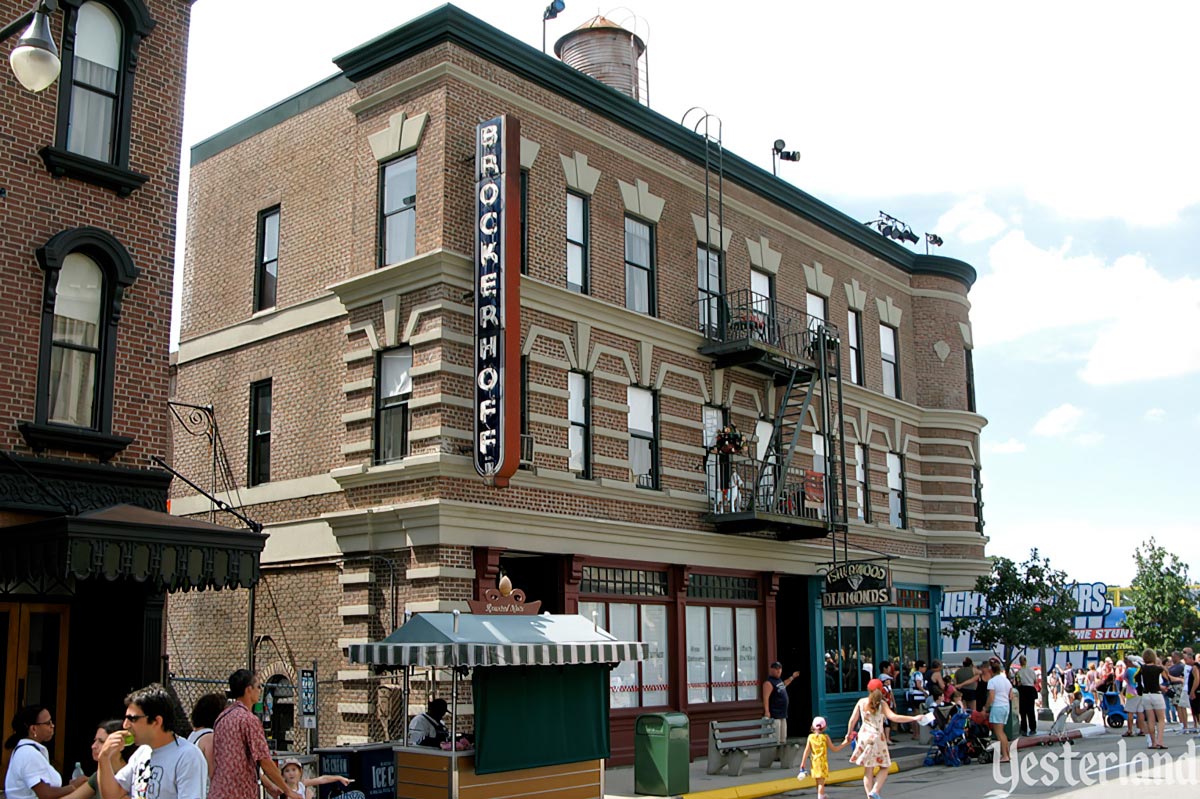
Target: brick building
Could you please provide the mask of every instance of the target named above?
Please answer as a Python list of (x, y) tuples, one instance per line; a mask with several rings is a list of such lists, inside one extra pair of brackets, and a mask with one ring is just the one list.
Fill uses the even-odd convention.
[[(165, 592), (254, 581), (262, 536), (166, 514), (169, 473), (152, 465), (151, 456), (168, 457), (168, 352), (186, 44), (190, 4), (184, 0), (61, 0), (48, 21), (62, 58), (61, 74), (49, 88), (37, 95), (23, 90), (7, 67), (0, 71), (0, 134), (5, 154), (0, 161), (0, 266), (6, 298), (0, 321), (0, 389), (4, 422), (0, 427), (0, 569), (0, 687), (5, 725), (25, 704), (47, 704), (57, 723), (52, 759), (68, 774), (73, 760), (86, 762), (97, 722), (120, 715), (126, 692), (160, 676)], [(0, 18), (17, 22), (31, 8), (28, 0), (2, 0)], [(13, 35), (3, 43), (4, 64), (20, 36)]]
[[(395, 728), (394, 705), (366, 668), (348, 665), (343, 648), (388, 634), (403, 612), (463, 609), (505, 573), (546, 611), (590, 615), (620, 638), (653, 642), (661, 656), (612, 672), (613, 757), (630, 757), (633, 719), (644, 708), (679, 708), (691, 714), (694, 750), (702, 750), (707, 720), (761, 713), (760, 683), (775, 658), (806, 675), (790, 689), (795, 720), (819, 711), (844, 720), (878, 659), (938, 655), (937, 610), (944, 587), (968, 587), (986, 566), (978, 497), (978, 435), (985, 421), (973, 408), (968, 291), (976, 274), (965, 262), (913, 252), (721, 148), (702, 120), (676, 125), (637, 101), (640, 40), (599, 18), (558, 42), (567, 63), (592, 47), (624, 65), (599, 81), (447, 5), (335, 59), (339, 73), (194, 147), (177, 390), (180, 401), (213, 405), (240, 489), (230, 497), (270, 531), (255, 611), (256, 667), (265, 678), (294, 685), (297, 669), (317, 660), (322, 677), (321, 744), (365, 742)], [(520, 265), (519, 300), (501, 316), (518, 349), (502, 356), (480, 337), (492, 288), (486, 207), (500, 190), (477, 182), (488, 135), (476, 126), (501, 115), (521, 132), (502, 207), (520, 231), (502, 245), (507, 275)], [(227, 672), (245, 632), (245, 596), (208, 593), (172, 597), (168, 617), (171, 650), (197, 675)], [(885, 603), (822, 608), (823, 574), (832, 561), (886, 564), (893, 589)], [(502, 441), (519, 426), (521, 467), (507, 485), (480, 477), (478, 460), (496, 449), (483, 431), (497, 417)], [(212, 456), (202, 440), (176, 440), (177, 467), (195, 473)], [(479, 359), (501, 357), (503, 374), (520, 379), (497, 400)], [(206, 501), (178, 488), (172, 512), (197, 514)]]

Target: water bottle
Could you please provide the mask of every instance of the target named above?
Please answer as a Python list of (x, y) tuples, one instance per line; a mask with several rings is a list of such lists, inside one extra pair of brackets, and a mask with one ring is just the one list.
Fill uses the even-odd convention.
[(79, 761), (74, 763), (74, 768), (71, 775), (71, 780), (73, 781), (79, 778), (86, 776), (83, 770)]

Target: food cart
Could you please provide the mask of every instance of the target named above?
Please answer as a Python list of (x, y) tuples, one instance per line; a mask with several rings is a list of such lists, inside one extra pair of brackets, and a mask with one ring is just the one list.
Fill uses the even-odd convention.
[(458, 752), (408, 744), (407, 739), (394, 747), (396, 799), (482, 799), (560, 796), (602, 799), (604, 792), (603, 762), (609, 755), (609, 672), (616, 662), (648, 658), (649, 645), (638, 642), (622, 642), (579, 615), (517, 615), (465, 614), (453, 613), (418, 613), (382, 642), (351, 645), (350, 661), (403, 669), (406, 721), (411, 670), (416, 666), (449, 669), (452, 676), (450, 739), (456, 741), (459, 682), (469, 670), (474, 711), (474, 746)]

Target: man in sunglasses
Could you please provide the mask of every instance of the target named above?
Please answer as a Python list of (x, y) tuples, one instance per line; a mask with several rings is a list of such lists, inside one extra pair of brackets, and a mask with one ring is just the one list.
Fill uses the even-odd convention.
[[(207, 792), (207, 763), (199, 748), (173, 733), (175, 722), (175, 703), (162, 685), (152, 684), (127, 696), (125, 702), (124, 730), (110, 734), (101, 748), (99, 764), (99, 786), (105, 799), (203, 799)], [(110, 757), (125, 746), (127, 733), (132, 733), (135, 743), (139, 746), (124, 767), (114, 773)]]

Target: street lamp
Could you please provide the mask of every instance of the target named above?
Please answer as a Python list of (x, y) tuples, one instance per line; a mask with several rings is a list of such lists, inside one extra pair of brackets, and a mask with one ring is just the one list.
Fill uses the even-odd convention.
[(23, 87), (32, 92), (39, 92), (50, 86), (59, 76), (61, 64), (50, 28), (49, 15), (58, 10), (58, 0), (40, 0), (32, 10), (0, 30), (0, 41), (4, 41), (24, 28), (24, 32), (10, 55), (10, 65), (14, 74)]

